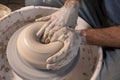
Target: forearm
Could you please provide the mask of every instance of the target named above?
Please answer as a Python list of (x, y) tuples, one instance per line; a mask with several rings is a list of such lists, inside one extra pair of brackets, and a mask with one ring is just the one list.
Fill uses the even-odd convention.
[(114, 27), (105, 28), (99, 29), (86, 29), (81, 31), (82, 36), (84, 34), (86, 34), (86, 40), (87, 44), (96, 45), (102, 46), (113, 47), (118, 47), (119, 49), (120, 45), (120, 27), (118, 27), (114, 26)]

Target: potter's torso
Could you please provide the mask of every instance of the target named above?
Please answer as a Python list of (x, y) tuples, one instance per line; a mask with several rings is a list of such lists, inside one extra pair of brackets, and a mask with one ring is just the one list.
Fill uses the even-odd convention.
[(113, 21), (118, 24), (120, 24), (120, 0), (104, 0), (104, 4), (108, 17)]

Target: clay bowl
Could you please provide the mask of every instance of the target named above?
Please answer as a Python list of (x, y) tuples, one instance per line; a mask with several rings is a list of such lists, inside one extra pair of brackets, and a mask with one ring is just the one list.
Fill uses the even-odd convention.
[[(5, 34), (0, 34), (0, 35), (4, 41), (3, 40), (4, 45), (7, 45), (7, 42), (9, 50), (7, 48), (7, 55), (8, 61), (13, 70), (16, 74), (21, 76), (24, 79), (32, 80), (30, 79), (38, 80), (42, 79), (43, 80), (55, 80), (53, 79), (61, 80), (65, 80), (63, 79), (70, 80), (95, 80), (99, 73), (102, 65), (102, 51), (101, 47), (97, 46), (89, 45), (81, 45), (80, 52), (80, 59), (79, 57), (74, 67), (67, 72), (69, 73), (62, 75), (58, 75), (54, 74), (58, 71), (54, 72), (50, 73), (51, 72), (44, 72), (44, 71), (33, 68), (29, 63), (23, 61), (18, 53), (17, 50), (16, 44), (12, 44), (15, 43), (16, 43), (18, 39), (18, 36), (16, 36), (20, 33), (23, 28), (19, 30), (18, 29), (22, 27), (23, 26), (30, 24), (32, 21), (33, 23), (35, 19), (42, 16), (46, 16), (49, 15), (54, 12), (58, 10), (57, 8), (46, 7), (38, 6), (28, 6), (30, 7), (26, 7), (13, 12), (14, 13), (10, 13), (10, 15), (6, 16), (1, 20), (0, 21), (0, 27), (2, 32), (0, 32)], [(86, 22), (83, 19), (79, 18), (78, 19), (78, 26), (81, 23)], [(15, 34), (15, 35), (16, 37), (10, 39), (13, 33), (15, 32), (17, 31), (17, 34)], [(9, 44), (8, 42), (9, 38), (10, 40)], [(65, 72), (65, 69), (61, 71)], [(6, 22), (10, 21), (9, 22), (9, 23)], [(80, 26), (79, 28), (81, 28)], [(59, 74), (59, 71), (58, 72)]]
[(51, 42), (47, 44), (41, 43), (39, 38), (36, 35), (37, 31), (46, 23), (44, 22), (35, 22), (33, 23), (32, 23), (28, 25), (24, 26), (24, 29), (22, 29), (18, 36), (17, 41), (17, 47), (18, 53), (21, 57), (22, 58), (34, 67), (40, 69), (47, 69), (46, 66), (46, 62), (47, 58), (53, 55), (59, 51), (63, 46), (64, 45), (63, 43), (59, 41), (53, 42)]
[(6, 6), (2, 4), (0, 4), (0, 18), (1, 18), (6, 15), (8, 15), (11, 11), (11, 9)]

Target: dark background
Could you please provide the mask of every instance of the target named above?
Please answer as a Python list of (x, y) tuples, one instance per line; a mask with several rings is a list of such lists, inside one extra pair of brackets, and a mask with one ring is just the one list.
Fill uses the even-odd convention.
[(12, 11), (20, 8), (24, 6), (25, 6), (25, 0), (0, 0), (0, 3), (5, 5), (12, 9)]

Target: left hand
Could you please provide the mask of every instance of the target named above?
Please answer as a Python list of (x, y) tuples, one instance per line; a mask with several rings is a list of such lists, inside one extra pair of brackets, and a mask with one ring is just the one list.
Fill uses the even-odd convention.
[[(47, 62), (47, 69), (49, 69), (56, 70), (61, 68), (65, 66), (71, 62), (76, 56), (78, 54), (79, 46), (80, 48), (81, 39), (78, 33), (76, 32), (74, 32), (76, 31), (72, 29), (67, 27), (64, 27), (60, 29), (56, 32), (50, 32), (53, 33), (53, 36), (49, 37), (50, 41), (51, 42), (56, 41), (60, 41), (64, 43), (64, 45), (62, 49), (54, 55), (48, 58), (46, 62)], [(49, 35), (51, 35), (50, 33)]]
[(79, 8), (79, 1), (75, 0), (66, 0), (66, 2), (64, 6), (59, 9), (59, 10), (52, 14), (46, 17), (43, 17), (36, 20), (37, 21), (47, 21), (41, 28), (37, 33), (37, 35), (41, 40), (43, 42), (47, 42), (45, 41), (48, 36), (49, 38), (48, 34), (51, 33), (51, 30), (54, 30), (55, 33), (57, 31), (61, 28), (66, 27), (66, 26), (74, 29), (77, 23), (78, 14)]

